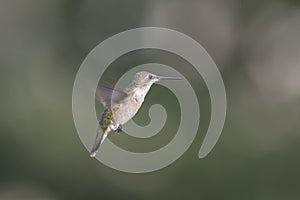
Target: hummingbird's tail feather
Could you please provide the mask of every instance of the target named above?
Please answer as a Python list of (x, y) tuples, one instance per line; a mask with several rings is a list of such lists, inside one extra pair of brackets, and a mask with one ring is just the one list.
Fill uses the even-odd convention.
[(109, 131), (107, 129), (104, 133), (102, 130), (100, 126), (99, 126), (97, 130), (96, 136), (95, 139), (94, 144), (91, 151), (90, 157), (95, 157), (97, 153), (100, 146), (103, 142), (107, 136)]

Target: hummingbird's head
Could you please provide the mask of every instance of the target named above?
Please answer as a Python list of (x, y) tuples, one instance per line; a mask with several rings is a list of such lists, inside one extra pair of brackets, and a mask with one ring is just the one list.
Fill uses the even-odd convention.
[(179, 77), (173, 77), (159, 76), (146, 71), (141, 71), (136, 73), (133, 79), (133, 84), (137, 87), (143, 88), (144, 87), (149, 87), (154, 83), (161, 80), (181, 80), (181, 78)]
[(143, 71), (141, 71), (136, 73), (133, 79), (134, 84), (141, 87), (150, 85), (151, 87), (151, 85), (159, 80), (157, 76), (149, 72)]

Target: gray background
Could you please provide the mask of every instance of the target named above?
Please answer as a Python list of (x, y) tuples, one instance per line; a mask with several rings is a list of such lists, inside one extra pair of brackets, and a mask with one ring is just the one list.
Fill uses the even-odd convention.
[[(0, 5), (0, 85), (2, 93), (0, 100), (1, 111), (0, 118), (0, 199), (121, 199), (125, 198), (138, 199), (182, 199), (187, 197), (201, 199), (299, 199), (300, 138), (299, 134), (300, 60), (300, 23), (299, 2), (294, 0), (260, 1), (165, 1), (57, 1), (17, 1), (1, 0)], [(71, 101), (73, 83), (77, 71), (85, 56), (99, 43), (112, 35), (125, 30), (143, 26), (161, 26), (177, 30), (190, 36), (204, 46), (216, 63), (222, 74), (227, 92), (228, 106), (227, 118), (221, 138), (209, 156), (202, 160), (197, 159), (197, 154), (207, 128), (210, 116), (210, 102), (208, 92), (203, 80), (193, 71), (185, 71), (191, 78), (200, 100), (201, 118), (200, 128), (195, 141), (185, 154), (169, 167), (149, 174), (129, 174), (118, 172), (102, 165), (97, 161), (89, 157), (76, 132), (72, 118)], [(160, 102), (173, 117), (168, 120), (164, 131), (150, 140), (142, 140), (114, 134), (109, 137), (113, 142), (130, 150), (147, 151), (159, 148), (172, 139), (171, 135), (178, 126), (178, 104), (170, 92), (164, 99), (157, 96), (163, 89), (156, 85), (150, 92), (145, 105), (135, 119), (140, 125), (149, 123), (148, 109), (153, 103)], [(123, 73), (134, 66), (148, 62), (158, 62), (176, 67), (190, 66), (187, 62), (169, 53), (151, 50), (140, 52), (133, 52), (117, 60), (107, 72), (106, 81), (112, 82)], [(96, 108), (101, 113), (102, 106), (97, 103)]]

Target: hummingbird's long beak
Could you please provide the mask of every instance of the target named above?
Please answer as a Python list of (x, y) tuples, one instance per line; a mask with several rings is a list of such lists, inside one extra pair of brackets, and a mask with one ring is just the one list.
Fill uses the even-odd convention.
[(182, 80), (182, 78), (180, 77), (174, 77), (162, 76), (158, 76), (158, 79), (161, 80)]

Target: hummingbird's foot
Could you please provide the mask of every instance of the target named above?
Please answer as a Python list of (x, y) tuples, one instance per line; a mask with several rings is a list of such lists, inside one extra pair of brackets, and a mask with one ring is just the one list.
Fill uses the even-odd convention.
[(117, 129), (116, 130), (117, 134), (118, 133), (122, 132), (122, 125), (119, 125)]

